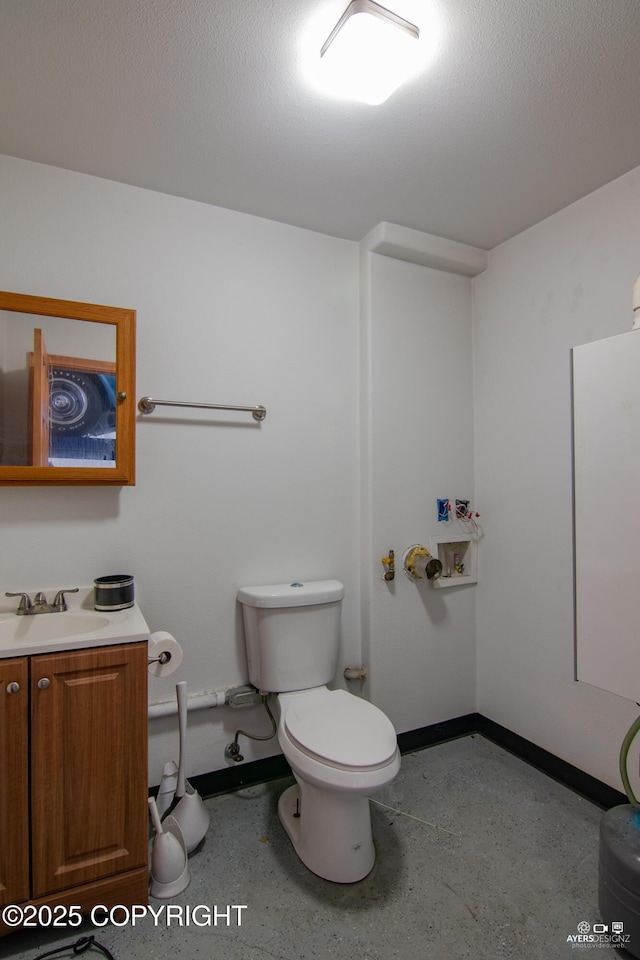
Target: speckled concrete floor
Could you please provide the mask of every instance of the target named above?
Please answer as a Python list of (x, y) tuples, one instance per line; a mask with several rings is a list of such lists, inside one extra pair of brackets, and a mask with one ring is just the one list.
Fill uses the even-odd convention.
[[(94, 928), (87, 923), (78, 930), (21, 932), (0, 940), (0, 954), (12, 960), (32, 960), (43, 952), (93, 933), (117, 958), (243, 960), (337, 958), (368, 960), (464, 960), (558, 960), (576, 950), (567, 940), (580, 921), (597, 922), (598, 828), (601, 810), (482, 737), (471, 736), (404, 756), (398, 779), (376, 796), (371, 815), (378, 857), (372, 873), (358, 884), (343, 886), (321, 880), (309, 872), (297, 858), (277, 818), (277, 798), (289, 781), (279, 781), (208, 800), (213, 821), (203, 847), (191, 857), (192, 883), (175, 901), (151, 901), (155, 910), (166, 904), (157, 922), (148, 914), (134, 926)], [(166, 903), (175, 909), (204, 905), (187, 926), (167, 921)], [(214, 904), (221, 915), (216, 926), (206, 924)], [(243, 911), (231, 909), (229, 927), (225, 919), (227, 906), (247, 905)], [(89, 960), (100, 955), (93, 949), (83, 955)]]

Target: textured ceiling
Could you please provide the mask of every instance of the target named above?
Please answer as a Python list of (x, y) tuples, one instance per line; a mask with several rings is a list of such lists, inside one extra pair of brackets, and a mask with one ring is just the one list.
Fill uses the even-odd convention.
[(422, 25), (432, 15), (438, 24), (438, 49), (429, 67), (380, 107), (328, 100), (309, 87), (301, 76), (298, 50), (312, 15), (331, 28), (348, 2), (343, 0), (0, 0), (0, 152), (205, 202), (356, 240), (385, 220), (488, 249), (640, 163), (640, 0), (386, 0), (391, 9)]

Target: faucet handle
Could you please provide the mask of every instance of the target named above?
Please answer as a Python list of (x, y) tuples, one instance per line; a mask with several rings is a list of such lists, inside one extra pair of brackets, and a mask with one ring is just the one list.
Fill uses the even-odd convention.
[(18, 615), (23, 615), (29, 613), (33, 606), (32, 602), (28, 594), (20, 592), (14, 593), (6, 591), (5, 596), (10, 597), (22, 597), (16, 611)]
[(53, 602), (53, 607), (59, 612), (63, 612), (68, 609), (65, 597), (65, 593), (75, 593), (79, 591), (79, 588), (71, 588), (58, 591)]

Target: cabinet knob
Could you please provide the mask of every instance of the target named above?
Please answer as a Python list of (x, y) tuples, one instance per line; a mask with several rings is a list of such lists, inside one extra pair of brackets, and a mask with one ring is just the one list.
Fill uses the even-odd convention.
[(6, 693), (11, 694), (18, 693), (20, 689), (19, 683), (14, 681), (9, 683), (6, 688)]
[(38, 681), (37, 685), (39, 689), (44, 690), (42, 689), (47, 689), (50, 685), (50, 681), (48, 678), (44, 677)]

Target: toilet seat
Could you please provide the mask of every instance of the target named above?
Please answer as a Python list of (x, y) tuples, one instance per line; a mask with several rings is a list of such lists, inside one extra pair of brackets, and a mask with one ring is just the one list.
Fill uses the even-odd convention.
[(372, 704), (342, 690), (331, 691), (324, 687), (292, 696), (288, 701), (283, 720), (285, 732), (293, 745), (305, 755), (318, 762), (344, 770), (375, 770), (388, 765), (397, 754), (397, 741), (395, 729), (385, 714)]

